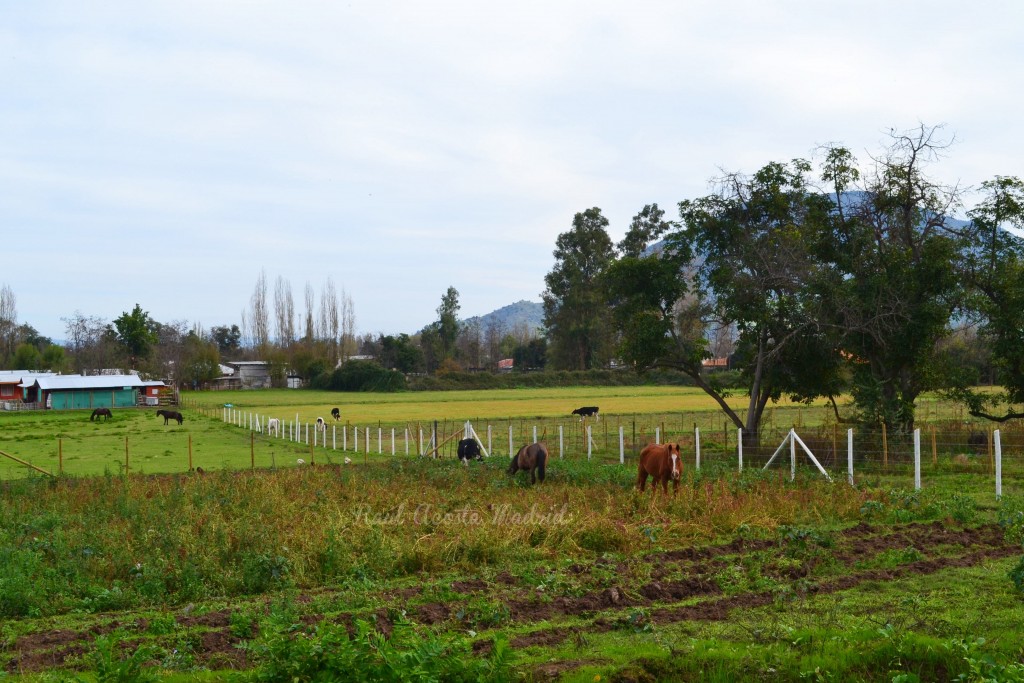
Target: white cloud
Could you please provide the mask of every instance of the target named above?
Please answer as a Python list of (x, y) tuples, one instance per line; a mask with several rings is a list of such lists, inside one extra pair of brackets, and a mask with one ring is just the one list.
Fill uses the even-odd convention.
[[(1017, 34), (1024, 10), (1013, 3), (763, 2), (524, 2), (493, 6), (465, 1), (436, 3), (306, 2), (295, 5), (237, 2), (77, 3), (44, 0), (8, 8), (0, 35), (0, 146), (0, 207), (6, 224), (18, 228), (4, 247), (21, 264), (46, 254), (62, 263), (45, 279), (27, 264), (4, 274), (18, 296), (20, 316), (47, 334), (61, 335), (60, 317), (76, 309), (112, 318), (138, 302), (160, 319), (196, 318), (208, 326), (237, 320), (261, 267), (290, 279), (295, 290), (329, 276), (352, 294), (361, 330), (402, 331), (427, 323), (449, 283), (461, 290), (467, 317), (525, 298), (538, 298), (557, 234), (569, 228), (574, 213), (598, 205), (610, 219), (613, 239), (619, 239), (634, 212), (653, 201), (673, 215), (676, 201), (702, 193), (719, 169), (752, 171), (768, 161), (810, 156), (818, 143), (841, 142), (860, 154), (877, 149), (886, 129), (944, 122), (959, 141), (935, 170), (941, 178), (972, 185), (996, 174), (1019, 175), (1024, 143), (1015, 133), (1024, 68)], [(90, 285), (90, 274), (134, 258), (176, 276), (173, 298), (157, 278), (132, 278), (120, 286)]]

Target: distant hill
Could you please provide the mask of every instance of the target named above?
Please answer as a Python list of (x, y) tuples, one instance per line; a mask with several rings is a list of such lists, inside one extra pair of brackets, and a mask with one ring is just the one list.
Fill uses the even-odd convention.
[(481, 316), (471, 317), (460, 322), (465, 325), (479, 324), (481, 330), (485, 330), (493, 324), (498, 325), (507, 332), (512, 332), (517, 326), (526, 325), (534, 335), (543, 327), (543, 305), (539, 302), (531, 302), (524, 299)]

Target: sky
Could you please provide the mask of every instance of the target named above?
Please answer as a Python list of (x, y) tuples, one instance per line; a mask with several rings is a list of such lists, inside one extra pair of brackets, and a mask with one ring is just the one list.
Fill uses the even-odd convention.
[(524, 299), (539, 302), (558, 234), (570, 230), (574, 213), (600, 206), (617, 242), (642, 206), (656, 202), (673, 218), (679, 201), (704, 195), (721, 172), (752, 172), (771, 161), (810, 158), (826, 143), (845, 144), (864, 162), (883, 148), (888, 131), (938, 125), (953, 143), (930, 173), (967, 191), (996, 175), (1023, 175), (1024, 2), (847, 2), (520, 0), (515, 3), (347, 1), (35, 1), (3, 3), (0, 21), (0, 278), (16, 295), (18, 320), (57, 340), (66, 337), (64, 319), (76, 313), (112, 320), (138, 304), (155, 320), (212, 326), (239, 324), (260, 274), (289, 283), (299, 312), (307, 282), (318, 294), (329, 280), (352, 300), (358, 334), (414, 332), (431, 322), (449, 285), (457, 288), (463, 319)]

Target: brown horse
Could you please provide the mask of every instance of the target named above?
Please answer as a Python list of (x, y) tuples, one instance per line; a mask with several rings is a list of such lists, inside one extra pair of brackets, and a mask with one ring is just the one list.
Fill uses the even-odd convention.
[(95, 408), (90, 417), (90, 421), (93, 421), (101, 417), (108, 419), (112, 419), (112, 412), (107, 408)]
[(156, 411), (156, 416), (164, 416), (164, 425), (168, 425), (168, 420), (176, 420), (180, 426), (183, 422), (183, 417), (180, 412), (161, 409)]
[(548, 453), (545, 444), (539, 442), (521, 447), (512, 460), (507, 474), (514, 475), (520, 471), (530, 471), (531, 483), (536, 483), (538, 477), (542, 483), (545, 477), (545, 469)]
[(640, 452), (637, 483), (640, 491), (644, 491), (647, 478), (649, 475), (653, 477), (652, 492), (656, 491), (658, 483), (662, 483), (663, 491), (667, 496), (667, 485), (669, 480), (673, 480), (674, 494), (677, 494), (683, 467), (680, 451), (680, 446), (676, 443), (668, 444), (650, 444)]

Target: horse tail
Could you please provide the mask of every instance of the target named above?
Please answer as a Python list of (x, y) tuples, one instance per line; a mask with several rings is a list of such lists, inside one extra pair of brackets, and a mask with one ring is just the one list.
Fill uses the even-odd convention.
[(538, 453), (536, 458), (537, 464), (537, 472), (538, 478), (542, 483), (545, 477), (545, 470), (547, 455), (547, 449), (541, 448)]

